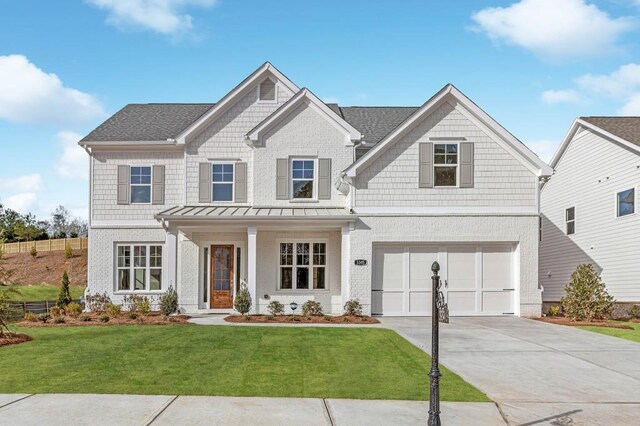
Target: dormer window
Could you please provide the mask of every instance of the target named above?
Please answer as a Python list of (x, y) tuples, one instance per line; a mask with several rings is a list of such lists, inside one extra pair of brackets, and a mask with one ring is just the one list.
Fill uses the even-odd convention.
[(276, 84), (272, 79), (266, 78), (259, 86), (259, 100), (266, 102), (276, 102)]

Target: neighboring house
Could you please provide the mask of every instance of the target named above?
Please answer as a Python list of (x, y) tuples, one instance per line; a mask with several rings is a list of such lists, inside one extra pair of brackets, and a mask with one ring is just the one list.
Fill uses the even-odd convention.
[(581, 117), (574, 122), (551, 162), (555, 172), (541, 190), (542, 235), (539, 272), (540, 284), (544, 287), (543, 298), (545, 302), (558, 302), (564, 294), (564, 288), (570, 281), (571, 274), (580, 263), (591, 263), (599, 271), (609, 293), (620, 302), (640, 302), (640, 218), (638, 214), (637, 197), (640, 190), (640, 117)]
[(301, 89), (267, 62), (215, 104), (146, 104), (126, 106), (79, 142), (91, 155), (89, 278), (89, 291), (109, 294), (116, 303), (128, 294), (146, 294), (154, 300), (171, 286), (176, 287), (182, 312), (228, 312), (240, 283), (245, 281), (254, 301), (254, 311), (265, 312), (270, 300), (301, 304), (310, 299), (320, 302), (327, 313), (342, 313), (344, 302), (357, 297), (367, 313), (391, 315), (426, 315), (430, 313), (431, 265), (437, 259), (452, 315), (540, 315), (541, 297), (537, 274), (538, 249), (539, 181), (552, 172), (549, 167), (451, 84), (446, 86), (420, 107), (344, 107), (324, 103), (306, 88)]

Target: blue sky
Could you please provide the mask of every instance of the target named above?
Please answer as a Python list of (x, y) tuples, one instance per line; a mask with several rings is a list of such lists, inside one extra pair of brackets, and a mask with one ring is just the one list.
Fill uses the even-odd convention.
[(324, 100), (345, 105), (419, 105), (450, 81), (547, 161), (574, 118), (581, 115), (640, 115), (640, 59), (640, 0), (547, 0), (419, 1), (325, 0), (321, 1), (177, 0), (0, 0), (0, 201), (8, 206), (46, 217), (57, 204), (63, 204), (78, 216), (86, 216), (88, 201), (86, 154), (74, 143), (128, 102), (215, 102), (267, 59), (300, 86), (307, 86)]

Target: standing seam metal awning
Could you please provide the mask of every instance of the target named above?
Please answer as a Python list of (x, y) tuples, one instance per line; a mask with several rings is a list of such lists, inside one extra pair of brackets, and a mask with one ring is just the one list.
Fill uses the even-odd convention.
[(267, 207), (261, 208), (226, 206), (176, 206), (154, 215), (159, 220), (222, 220), (226, 219), (233, 220), (259, 220), (263, 219), (272, 220), (284, 219), (289, 220), (303, 219), (307, 220), (312, 219), (333, 219), (356, 220), (356, 215), (344, 208), (291, 208)]

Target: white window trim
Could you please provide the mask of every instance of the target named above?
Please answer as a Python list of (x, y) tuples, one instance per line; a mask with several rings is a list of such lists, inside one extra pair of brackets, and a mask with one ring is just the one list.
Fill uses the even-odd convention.
[[(115, 285), (114, 290), (114, 294), (118, 295), (131, 294), (163, 294), (166, 290), (166, 279), (165, 268), (167, 263), (165, 243), (130, 242), (132, 243), (116, 243), (114, 253), (115, 262), (114, 263), (114, 279)], [(146, 246), (146, 252), (145, 281), (146, 286), (145, 290), (134, 290), (135, 284), (134, 270), (143, 268), (134, 268), (134, 246)], [(129, 269), (130, 273), (130, 290), (122, 290), (118, 289), (118, 272), (122, 269)], [(150, 262), (151, 252), (150, 247), (157, 246), (162, 247), (162, 264), (161, 268), (151, 267)], [(118, 248), (128, 246), (130, 250), (130, 263), (129, 267), (119, 267), (118, 262)], [(151, 269), (161, 269), (161, 288), (158, 290), (152, 290), (148, 289), (150, 285), (151, 281), (150, 277)]]
[[(576, 235), (577, 233), (577, 210), (575, 206), (571, 206), (564, 209), (565, 234), (565, 235), (569, 236)], [(573, 208), (574, 213), (574, 217), (573, 220), (568, 220), (568, 210)], [(568, 225), (571, 221), (573, 224), (574, 229), (573, 230), (574, 232), (570, 234), (568, 232)]]
[[(265, 77), (267, 78), (261, 80), (258, 84), (257, 91), (257, 103), (266, 104), (273, 104), (278, 103), (278, 81), (273, 79), (269, 77)], [(273, 100), (262, 100), (261, 97), (261, 87), (262, 83), (266, 80), (270, 80), (275, 83), (274, 84), (275, 95)]]
[[(153, 166), (148, 164), (139, 165), (141, 164), (137, 164), (135, 165), (130, 165), (129, 172), (129, 204), (134, 205), (151, 205), (153, 201)], [(131, 170), (135, 167), (141, 168), (146, 167), (150, 168), (150, 179), (151, 179), (149, 184), (131, 184)], [(134, 202), (131, 200), (132, 194), (132, 186), (149, 186), (150, 192), (149, 202)]]
[[(307, 294), (312, 293), (326, 293), (330, 292), (330, 263), (329, 244), (327, 239), (289, 239), (285, 238), (276, 240), (276, 251), (278, 258), (277, 264), (276, 291), (279, 292)], [(297, 284), (297, 277), (296, 270), (297, 266), (296, 243), (306, 243), (310, 244), (310, 260), (309, 265), (300, 265), (309, 268), (309, 289), (300, 289), (296, 288)], [(313, 289), (313, 269), (316, 265), (313, 264), (313, 243), (325, 243), (325, 265), (317, 265), (325, 267), (325, 289)], [(280, 243), (293, 243), (293, 265), (281, 265)], [(293, 270), (292, 275), (292, 289), (285, 289), (281, 288), (281, 268), (291, 266)]]
[[(637, 192), (637, 188), (633, 186), (628, 187), (614, 191), (614, 215), (615, 219), (623, 219), (637, 215), (637, 203), (638, 199)], [(626, 215), (619, 215), (618, 194), (625, 191), (634, 189), (634, 212)]]
[[(318, 158), (314, 157), (290, 157), (289, 162), (288, 168), (289, 186), (289, 193), (291, 194), (290, 201), (298, 203), (311, 203), (318, 202)], [(313, 169), (314, 176), (312, 180), (313, 182), (313, 191), (312, 198), (295, 198), (294, 195), (293, 184), (294, 180), (293, 175), (293, 161), (308, 161), (312, 160), (314, 164), (314, 171)], [(311, 180), (309, 179), (296, 178), (295, 181), (302, 180)]]
[[(460, 142), (441, 141), (443, 142), (433, 142), (432, 155), (433, 178), (433, 182), (434, 188), (445, 188), (443, 189), (452, 188), (459, 188), (460, 180)], [(457, 164), (435, 164), (435, 157), (436, 155), (435, 148), (436, 145), (457, 145)], [(437, 167), (456, 167), (456, 185), (450, 186), (440, 186), (436, 185), (436, 177), (435, 168)]]
[[(226, 204), (235, 202), (235, 166), (236, 162), (229, 160), (222, 160), (220, 161), (211, 161), (211, 203), (218, 204)], [(232, 165), (233, 169), (232, 171), (231, 192), (231, 200), (219, 201), (213, 200), (213, 185), (219, 184), (227, 185), (230, 183), (226, 182), (213, 182), (213, 165)]]

